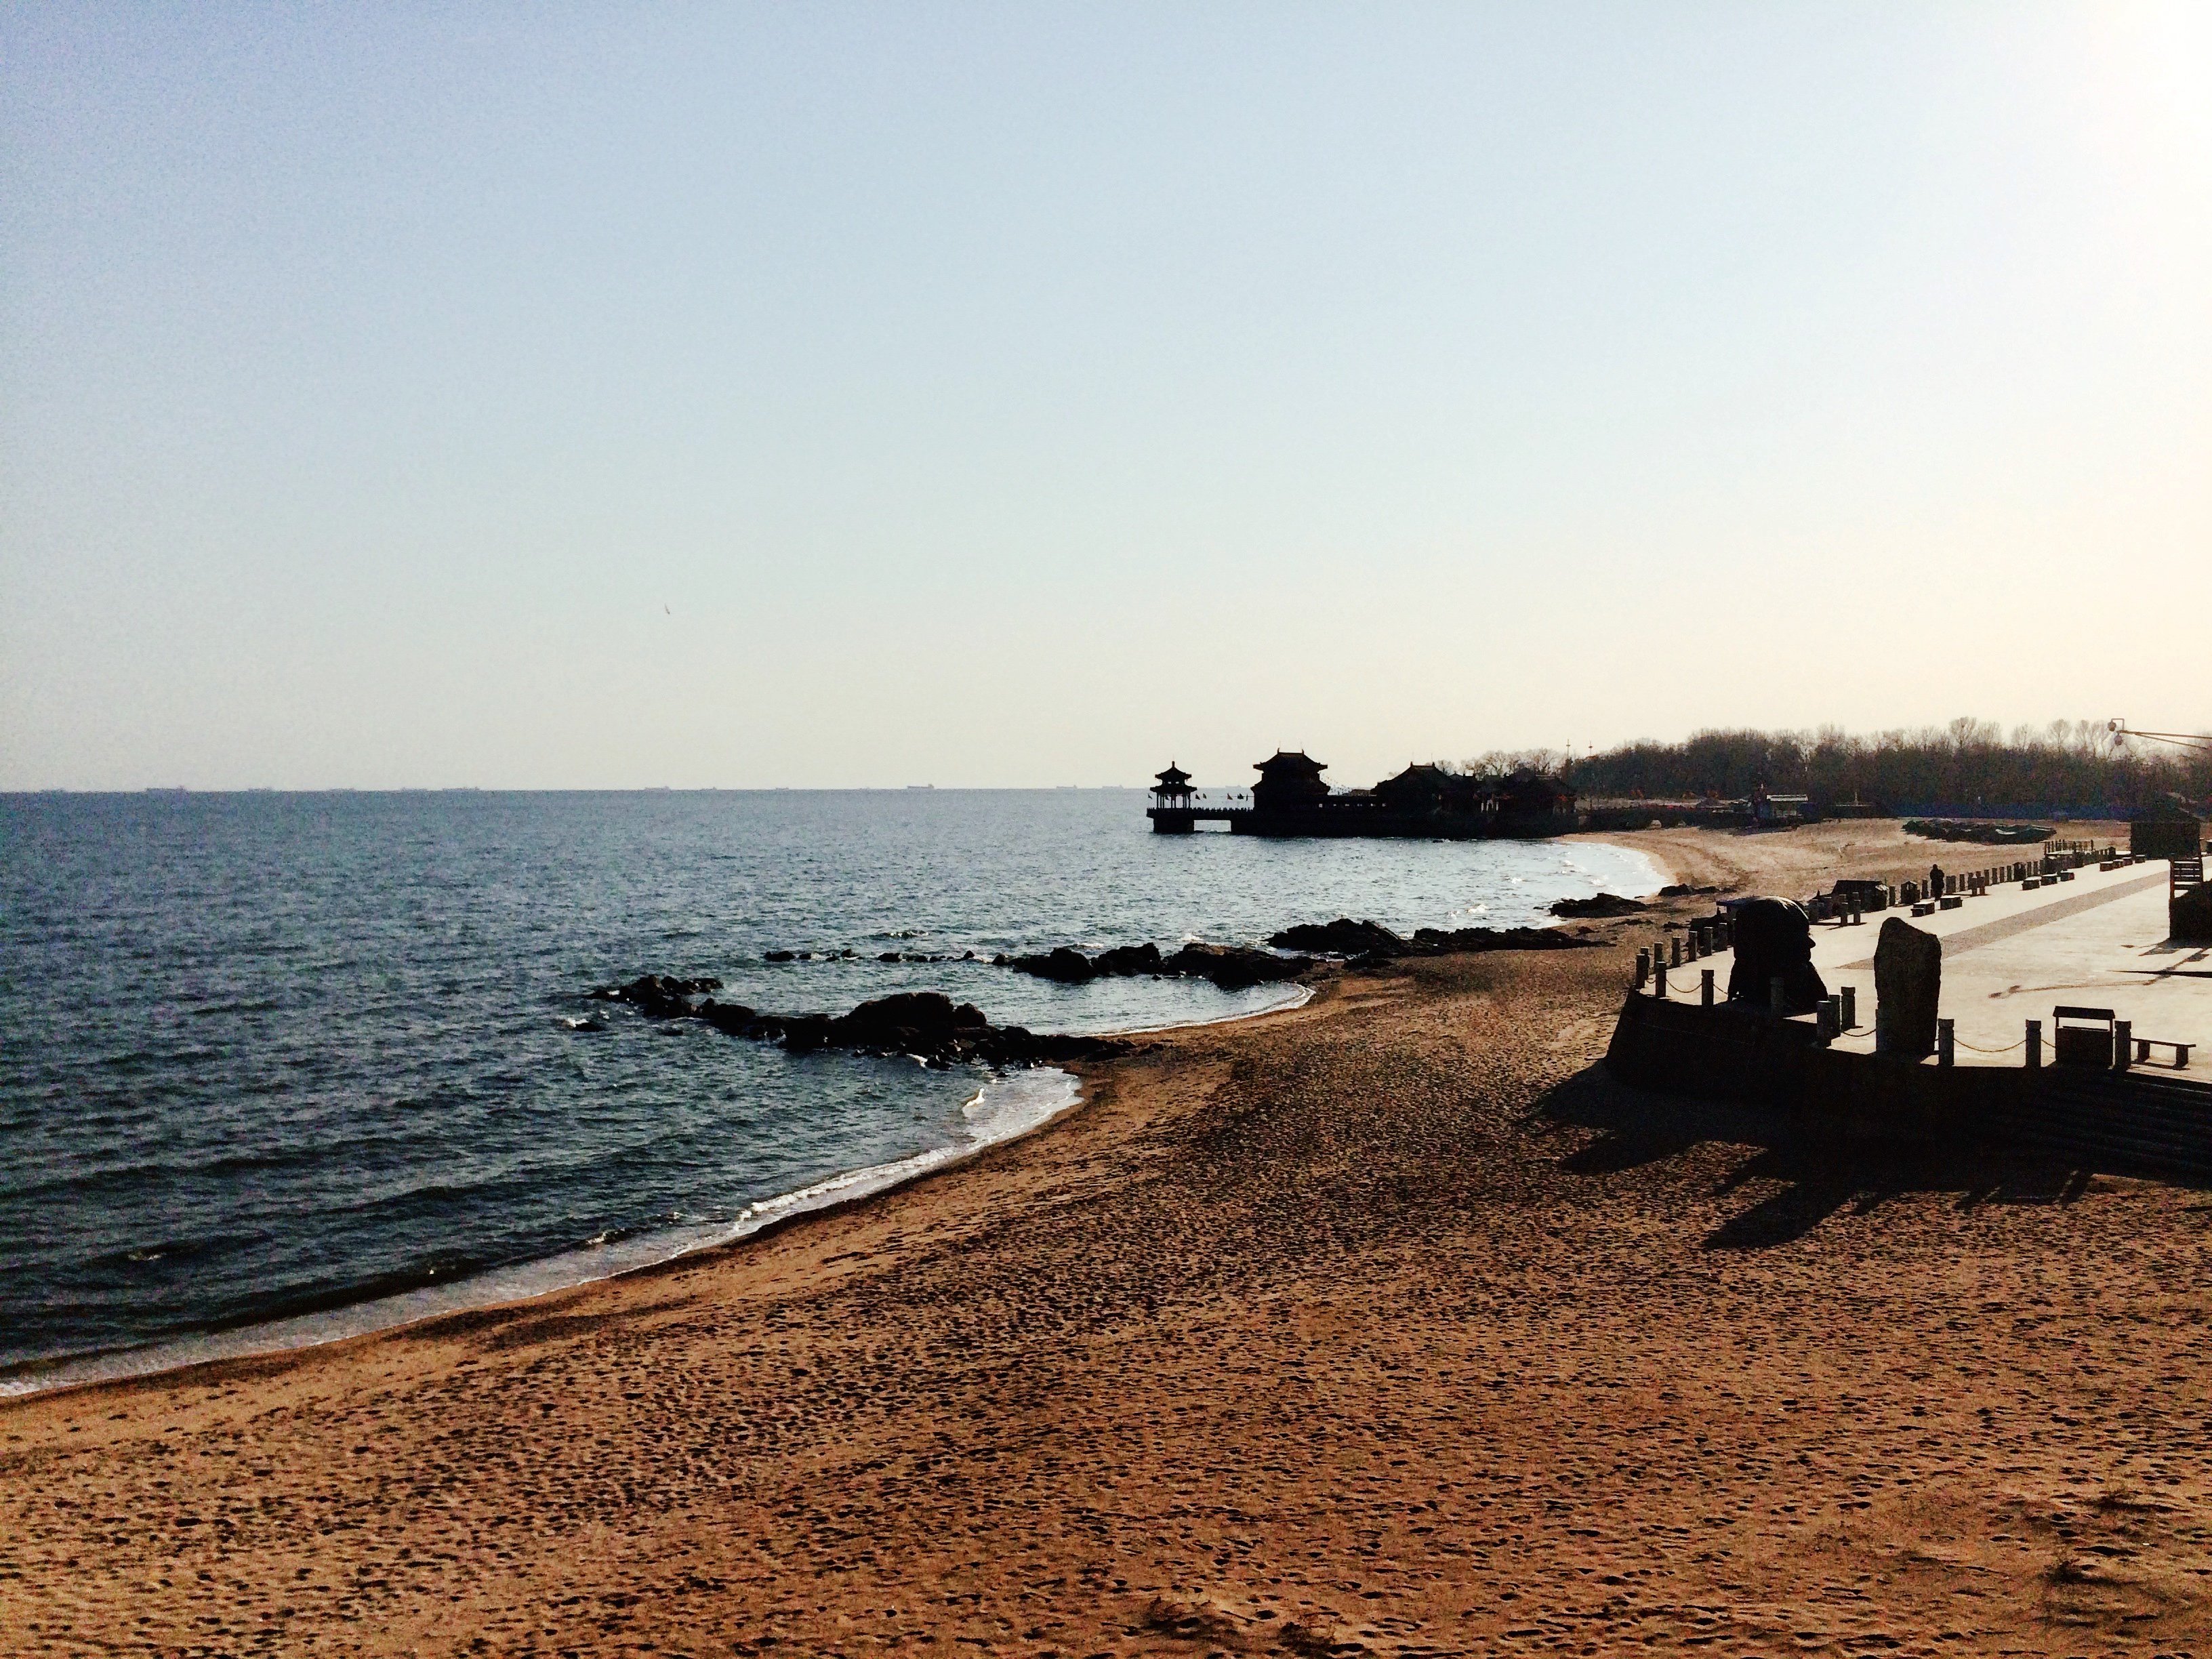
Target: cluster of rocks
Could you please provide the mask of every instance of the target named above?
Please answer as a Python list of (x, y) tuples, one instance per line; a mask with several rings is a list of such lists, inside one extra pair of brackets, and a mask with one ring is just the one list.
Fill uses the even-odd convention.
[(1170, 954), (1148, 944), (1110, 949), (1093, 957), (1071, 947), (1060, 947), (1049, 952), (994, 957), (995, 964), (1061, 983), (1078, 985), (1100, 977), (1148, 975), (1203, 978), (1227, 990), (1293, 979), (1312, 965), (1309, 958), (1300, 956), (1280, 956), (1268, 951), (1197, 943), (1185, 945)]
[[(778, 949), (764, 952), (763, 958), (767, 963), (778, 964), (801, 962), (852, 961), (867, 959), (858, 951), (849, 949), (818, 951)], [(883, 963), (935, 963), (977, 960), (973, 951), (965, 951), (957, 955), (891, 951), (878, 953), (872, 959)]]
[(831, 1048), (866, 1054), (912, 1056), (936, 1066), (972, 1061), (999, 1066), (1035, 1065), (1094, 1059), (1125, 1051), (1128, 1045), (1116, 1039), (1032, 1032), (1021, 1026), (994, 1026), (973, 1004), (956, 1004), (940, 992), (902, 993), (862, 1003), (845, 1015), (778, 1015), (714, 999), (721, 981), (647, 975), (623, 985), (596, 988), (588, 994), (594, 1000), (627, 1003), (651, 1019), (696, 1019), (726, 1035), (777, 1044), (796, 1054)]
[(1586, 947), (1598, 942), (1547, 928), (1522, 927), (1502, 928), (1471, 927), (1449, 930), (1419, 928), (1410, 939), (1376, 922), (1341, 918), (1326, 924), (1304, 924), (1277, 933), (1268, 942), (1277, 947), (1342, 957), (1351, 962), (1380, 962), (1404, 957), (1515, 950), (1543, 950)]
[(1608, 892), (1601, 892), (1589, 898), (1563, 898), (1550, 906), (1551, 914), (1563, 918), (1577, 919), (1600, 919), (1618, 917), (1642, 913), (1649, 908), (1644, 902)]

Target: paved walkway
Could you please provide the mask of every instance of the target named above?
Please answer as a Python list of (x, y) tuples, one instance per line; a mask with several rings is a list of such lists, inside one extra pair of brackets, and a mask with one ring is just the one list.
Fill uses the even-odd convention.
[[(2167, 944), (2167, 865), (2156, 861), (2106, 873), (2091, 867), (2075, 872), (2075, 880), (2026, 891), (2016, 883), (1931, 916), (1915, 920), (1905, 908), (1870, 915), (1861, 926), (1814, 923), (1814, 963), (1832, 994), (1856, 986), (1858, 1026), (1837, 1046), (1871, 1052), (1875, 1008), (1873, 956), (1881, 921), (1895, 915), (1944, 940), (1942, 1013), (1955, 1022), (1958, 1064), (2019, 1065), (2024, 1062), (2024, 1026), (2029, 1018), (2043, 1021), (2045, 1064), (2050, 1063), (2053, 1007), (2062, 1005), (2109, 1008), (2132, 1023), (2136, 1036), (2197, 1043), (2187, 1076), (2212, 1080), (2212, 947)], [(1724, 952), (1668, 972), (1672, 1000), (1698, 1000), (1700, 969), (1714, 969), (1717, 995), (1724, 996), (1733, 956)], [(2171, 1058), (2159, 1052), (2152, 1064), (2162, 1066)]]

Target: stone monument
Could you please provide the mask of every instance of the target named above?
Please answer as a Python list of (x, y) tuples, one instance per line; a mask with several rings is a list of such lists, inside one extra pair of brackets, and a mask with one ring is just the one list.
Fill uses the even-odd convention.
[(1894, 916), (1882, 924), (1875, 956), (1877, 1030), (1883, 1051), (1893, 1057), (1917, 1061), (1935, 1052), (1942, 973), (1942, 939)]

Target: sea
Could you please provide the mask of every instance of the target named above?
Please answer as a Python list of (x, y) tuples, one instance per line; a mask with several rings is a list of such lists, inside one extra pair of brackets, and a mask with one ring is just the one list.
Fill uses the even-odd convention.
[(721, 978), (724, 997), (775, 1012), (839, 1012), (892, 991), (934, 989), (1039, 1031), (1112, 1032), (1237, 1018), (1304, 995), (1295, 986), (1224, 991), (1200, 981), (1119, 978), (1067, 988), (990, 965), (998, 953), (1199, 940), (1253, 945), (1288, 924), (1352, 915), (1400, 928), (1541, 924), (1559, 897), (1652, 892), (1664, 878), (1640, 853), (1591, 842), (1323, 842), (1151, 835), (1136, 789), (53, 794), (0, 796), (0, 1392), (14, 1393), (320, 1340), (605, 1277), (884, 1186), (1043, 1122), (1075, 1100), (1074, 1079), (1051, 1069), (1005, 1073), (828, 1052), (802, 1055), (587, 1000), (592, 988), (652, 972)]

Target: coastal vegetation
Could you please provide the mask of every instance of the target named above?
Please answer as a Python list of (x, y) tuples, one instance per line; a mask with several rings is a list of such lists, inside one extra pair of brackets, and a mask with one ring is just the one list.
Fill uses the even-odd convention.
[(2212, 794), (2212, 748), (2195, 750), (2138, 740), (2116, 745), (2103, 720), (2055, 720), (2044, 727), (2017, 726), (2008, 733), (1994, 722), (1961, 717), (1946, 726), (1859, 735), (1830, 726), (1812, 732), (1705, 729), (1680, 742), (1638, 741), (1571, 761), (1554, 750), (1487, 754), (1466, 763), (1471, 772), (1497, 774), (1523, 765), (1560, 773), (1584, 797), (1741, 798), (1761, 783), (1776, 793), (1804, 794), (1820, 805), (1858, 800), (1903, 810), (2024, 806), (2102, 811), (2121, 816), (2178, 794), (2194, 801)]

